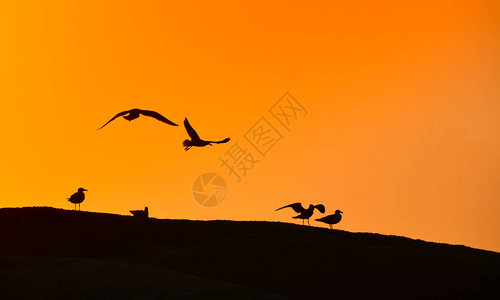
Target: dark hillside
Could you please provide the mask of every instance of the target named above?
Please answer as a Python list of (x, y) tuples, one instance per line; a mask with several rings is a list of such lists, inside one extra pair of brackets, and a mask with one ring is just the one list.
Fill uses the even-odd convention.
[(256, 299), (283, 300), (288, 298), (278, 295), (239, 285), (212, 280), (156, 268), (125, 263), (100, 261), (78, 258), (32, 257), (0, 257), (0, 296), (4, 299)]
[(98, 213), (78, 212), (43, 207), (39, 208), (10, 208), (0, 209), (0, 255), (5, 257), (18, 256), (71, 257), (143, 265), (252, 287), (295, 298), (313, 298), (341, 296), (367, 296), (379, 298), (396, 297), (415, 298), (422, 297), (472, 297), (496, 295), (500, 284), (500, 254), (461, 246), (432, 243), (400, 237), (363, 233), (355, 233), (273, 222), (198, 221), (149, 219), (139, 220), (132, 217)]

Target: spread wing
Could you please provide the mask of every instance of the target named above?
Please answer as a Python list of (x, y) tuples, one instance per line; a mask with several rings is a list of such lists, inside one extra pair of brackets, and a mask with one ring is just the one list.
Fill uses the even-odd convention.
[(154, 111), (145, 110), (141, 110), (141, 114), (142, 114), (146, 116), (152, 117), (160, 121), (168, 124), (174, 126), (178, 126), (177, 124), (169, 120), (160, 114)]
[(280, 210), (284, 208), (290, 207), (297, 213), (301, 213), (305, 210), (302, 206), (301, 203), (292, 203), (294, 204), (290, 204), (277, 209), (275, 210)]
[(313, 206), (319, 211), (322, 213), (325, 213), (325, 206), (321, 204)]
[(121, 112), (116, 115), (101, 127), (97, 130), (103, 129), (102, 128), (112, 121), (121, 116), (128, 114), (131, 111), (129, 110)]
[(223, 143), (227, 143), (230, 139), (231, 138), (226, 138), (226, 139), (219, 141), (211, 141), (211, 143), (217, 143), (218, 144)]
[(197, 133), (192, 127), (188, 121), (187, 117), (186, 119), (185, 117), (184, 124), (184, 125), (188, 134), (191, 138), (191, 139), (196, 140), (200, 140), (200, 139)]

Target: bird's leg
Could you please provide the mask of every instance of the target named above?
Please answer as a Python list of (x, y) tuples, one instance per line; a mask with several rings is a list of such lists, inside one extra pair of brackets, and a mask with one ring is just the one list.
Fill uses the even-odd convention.
[(185, 151), (187, 151), (192, 147), (190, 146), (186, 147), (185, 146)]

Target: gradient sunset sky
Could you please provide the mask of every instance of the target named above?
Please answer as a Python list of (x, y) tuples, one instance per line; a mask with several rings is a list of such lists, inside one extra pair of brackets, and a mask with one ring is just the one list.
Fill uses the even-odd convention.
[[(294, 211), (273, 211), (277, 208), (293, 202), (324, 204), (329, 215), (339, 208), (345, 214), (336, 229), (397, 235), (500, 251), (500, 1), (484, 1), (372, 1), (3, 1), (0, 5), (0, 94), (1, 104), (0, 207), (43, 206), (72, 209), (73, 205), (65, 200), (81, 186), (89, 190), (81, 210), (124, 214), (148, 205), (152, 218), (259, 220), (293, 222)], [(205, 208), (194, 200), (191, 191), (194, 180), (204, 172), (216, 172), (227, 180), (227, 197), (217, 207)], [(269, 120), (284, 137), (263, 157), (258, 155), (243, 136), (261, 118)], [(239, 183), (219, 161), (235, 142), (253, 152), (259, 161)], [(288, 132), (268, 111), (288, 91), (309, 113), (295, 120)], [(100, 131), (96, 130), (118, 112), (136, 107), (155, 110), (182, 126), (173, 128), (145, 116), (131, 122), (119, 118)], [(203, 139), (231, 138), (230, 143), (183, 151), (182, 142), (187, 136), (181, 122), (186, 116)], [(325, 226), (311, 219), (311, 225)]]

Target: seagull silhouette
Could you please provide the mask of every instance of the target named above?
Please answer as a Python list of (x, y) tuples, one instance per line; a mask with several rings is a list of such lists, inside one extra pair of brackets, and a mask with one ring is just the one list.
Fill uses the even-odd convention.
[(78, 210), (80, 210), (80, 204), (84, 201), (85, 197), (84, 191), (88, 191), (87, 190), (83, 188), (79, 188), (78, 190), (79, 191), (75, 193), (69, 198), (67, 198), (69, 202), (75, 204), (75, 209), (76, 211), (76, 206), (78, 203)]
[(136, 119), (142, 114), (142, 115), (152, 117), (160, 121), (168, 124), (174, 126), (178, 126), (178, 125), (169, 120), (160, 114), (154, 111), (144, 110), (143, 110), (135, 108), (133, 109), (121, 112), (116, 115), (101, 127), (97, 130), (103, 129), (102, 128), (112, 121), (121, 116), (129, 121)]
[(316, 219), (316, 221), (319, 221), (324, 223), (329, 224), (330, 229), (334, 229), (332, 227), (333, 224), (335, 224), (339, 223), (342, 217), (341, 213), (343, 213), (343, 212), (337, 209), (335, 212), (335, 214), (329, 215), (319, 219)]
[(148, 207), (144, 207), (146, 208), (143, 210), (131, 210), (132, 215), (139, 218), (148, 218)]
[(189, 122), (187, 118), (185, 118), (184, 123), (184, 125), (189, 136), (190, 136), (191, 140), (187, 139), (183, 141), (183, 146), (185, 147), (185, 151), (187, 151), (192, 147), (194, 146), (199, 147), (203, 147), (207, 145), (211, 145), (212, 147), (212, 143), (224, 143), (228, 142), (231, 138), (227, 138), (223, 140), (217, 141), (207, 141), (200, 139), (200, 138), (197, 133), (192, 127)]
[(295, 212), (300, 213), (300, 214), (292, 218), (297, 218), (303, 220), (303, 224), (304, 226), (304, 221), (306, 218), (308, 221), (308, 223), (310, 227), (309, 219), (313, 214), (315, 208), (322, 213), (324, 213), (325, 209), (324, 205), (320, 204), (316, 205), (309, 205), (308, 209), (306, 209), (300, 204), (302, 203), (294, 203), (282, 207), (277, 209), (276, 210), (276, 211), (280, 210), (284, 208), (291, 207)]

